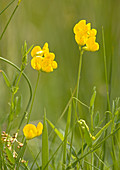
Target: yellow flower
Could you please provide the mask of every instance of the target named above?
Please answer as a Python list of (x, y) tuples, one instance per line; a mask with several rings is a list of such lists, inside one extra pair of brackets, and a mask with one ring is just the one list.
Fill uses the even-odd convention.
[[(86, 24), (86, 20), (82, 20), (80, 21), (75, 25), (73, 30), (75, 34), (75, 39), (78, 45), (80, 46), (84, 46), (84, 47), (83, 48), (84, 50), (91, 51), (97, 51), (99, 48), (99, 44), (96, 42), (95, 41), (96, 37), (95, 37), (97, 33), (97, 30), (95, 29), (91, 29), (91, 25), (90, 23)], [(85, 46), (84, 45), (87, 45)]]
[(33, 57), (31, 61), (31, 65), (33, 68), (33, 69), (37, 70), (41, 70), (47, 72), (52, 72), (54, 68), (55, 70), (57, 67), (57, 63), (58, 62), (54, 61), (55, 57), (55, 54), (50, 52), (49, 53), (48, 43), (45, 43), (42, 49), (41, 48), (40, 46), (36, 46), (32, 49), (31, 54), (32, 58)]
[(35, 137), (39, 136), (42, 134), (43, 126), (43, 125), (40, 121), (37, 126), (36, 128), (36, 126), (32, 124), (28, 124), (24, 126), (23, 130), (24, 136), (25, 134), (26, 139), (31, 139)]
[(91, 37), (87, 40), (86, 45), (87, 46), (83, 47), (84, 50), (89, 51), (95, 51), (99, 50), (99, 45), (96, 41), (95, 43), (96, 37)]
[(86, 42), (88, 38), (90, 33), (89, 32), (91, 28), (91, 24), (90, 23), (86, 24), (86, 20), (80, 20), (82, 21), (78, 21), (80, 22), (78, 23), (74, 26), (73, 30), (75, 34), (75, 39), (78, 45), (82, 46), (85, 45)]
[(97, 33), (97, 30), (96, 29), (92, 29), (90, 30), (89, 30), (88, 34), (89, 36), (87, 37), (95, 37)]
[(48, 43), (46, 42), (44, 45), (42, 51), (43, 49), (44, 55), (47, 53), (49, 53)]
[(32, 55), (30, 56), (35, 57), (38, 55), (42, 56), (42, 50), (40, 46), (36, 46), (32, 49), (31, 54)]
[(43, 47), (42, 50), (40, 46), (36, 46), (32, 49), (31, 54), (32, 57), (41, 56), (41, 58), (44, 54), (49, 53), (48, 43), (46, 42)]
[(55, 55), (54, 53), (46, 53), (42, 63), (42, 71), (48, 72), (52, 72), (54, 68), (55, 70), (57, 67), (57, 63), (58, 62), (54, 61)]
[(39, 57), (33, 57), (31, 61), (31, 66), (34, 68), (32, 69), (39, 70), (42, 68), (42, 64), (43, 58), (38, 56)]
[(81, 35), (82, 36), (87, 33), (90, 29), (91, 28), (91, 24), (90, 23), (86, 24), (86, 20), (82, 20), (80, 21), (74, 26), (73, 30), (76, 35), (79, 31)]

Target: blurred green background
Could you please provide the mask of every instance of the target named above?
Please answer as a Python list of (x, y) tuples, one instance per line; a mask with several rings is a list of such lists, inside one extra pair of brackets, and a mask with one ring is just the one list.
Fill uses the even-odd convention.
[[(39, 1), (37, 0), (33, 0), (29, 1), (25, 0), (21, 2), (21, 3), (6, 31), (0, 43), (0, 56), (4, 57), (20, 66), (21, 62), (21, 48), (26, 39), (29, 48), (33, 44), (43, 46), (45, 42), (48, 42), (50, 50), (55, 53), (58, 64), (58, 69), (53, 72), (48, 74), (44, 73), (41, 73), (39, 84), (32, 113), (31, 121), (34, 120), (38, 120), (42, 119), (43, 111), (45, 107), (47, 111), (47, 116), (51, 121), (55, 122), (62, 112), (68, 101), (71, 95), (70, 89), (74, 89), (76, 84), (79, 59), (79, 52), (78, 47), (74, 39), (73, 27), (80, 19), (85, 19), (92, 24), (92, 28), (97, 29), (97, 41), (100, 45), (100, 50), (97, 52), (84, 52), (83, 63), (81, 77), (79, 95), (79, 99), (89, 105), (90, 98), (92, 94), (92, 90), (95, 85), (97, 89), (96, 109), (103, 113), (106, 108), (106, 92), (104, 70), (102, 38), (102, 26), (104, 27), (105, 35), (106, 51), (108, 67), (108, 73), (110, 67), (111, 59), (112, 57), (112, 77), (111, 100), (120, 95), (119, 85), (120, 81), (119, 75), (120, 53), (120, 27), (119, 18), (120, 4), (119, 0), (105, 0), (107, 1), (99, 0), (50, 0), (52, 1), (44, 0)], [(1, 76), (0, 77), (0, 101), (0, 114), (6, 114), (8, 110), (9, 92)], [(1, 34), (17, 2), (13, 2), (15, 3), (7, 9), (0, 17), (0, 32)], [(25, 71), (29, 78), (34, 89), (35, 84), (37, 77), (37, 71), (33, 70), (30, 65), (31, 57), (29, 53), (29, 63), (25, 70)], [(23, 78), (21, 81), (20, 90), (23, 94), (23, 107), (24, 109), (29, 96), (29, 91), (26, 83)], [(9, 76), (12, 82), (15, 70), (7, 64), (0, 62), (0, 69), (4, 69)], [(9, 1), (10, 0), (0, 0), (0, 11), (5, 8)], [(80, 115), (88, 117), (88, 113), (82, 110)]]
[[(93, 91), (93, 87), (96, 86), (97, 94), (95, 105), (95, 111), (99, 110), (101, 119), (103, 118), (106, 107), (106, 92), (104, 68), (102, 37), (102, 26), (104, 27), (106, 51), (108, 71), (109, 76), (110, 65), (112, 65), (111, 92), (111, 104), (113, 99), (120, 96), (120, 75), (119, 77), (120, 69), (119, 67), (120, 63), (120, 21), (119, 23), (120, 15), (120, 0), (45, 0), (22, 0), (20, 5), (8, 27), (0, 43), (0, 56), (1, 56), (13, 62), (19, 66), (21, 65), (21, 48), (26, 39), (29, 48), (33, 44), (43, 46), (45, 42), (49, 43), (50, 51), (55, 53), (58, 64), (58, 69), (51, 73), (41, 73), (38, 88), (32, 112), (30, 122), (37, 122), (43, 119), (44, 108), (46, 108), (47, 116), (54, 124), (58, 118), (59, 118), (65, 107), (71, 95), (71, 88), (73, 92), (76, 85), (79, 60), (79, 50), (74, 38), (73, 27), (78, 21), (84, 19), (91, 23), (93, 28), (97, 29), (97, 41), (100, 45), (100, 50), (97, 52), (84, 52), (83, 61), (80, 84), (79, 99), (83, 102), (89, 105), (90, 99)], [(6, 115), (9, 111), (9, 107), (8, 103), (10, 100), (10, 93), (1, 75), (0, 76), (0, 116)], [(29, 91), (28, 86), (24, 80), (24, 78), (21, 78), (19, 93), (22, 93), (22, 108), (21, 115), (23, 112), (29, 98)], [(8, 8), (0, 17), (0, 34), (1, 34), (17, 2), (16, 0), (13, 5)], [(30, 65), (31, 57), (29, 53), (29, 61), (25, 71), (29, 78), (34, 89), (37, 77), (37, 71), (32, 69)], [(16, 70), (4, 62), (0, 61), (0, 69), (3, 69), (8, 75), (11, 81), (15, 75)], [(80, 105), (79, 111), (81, 115), (87, 122), (90, 126), (90, 116), (88, 111), (81, 106)], [(0, 0), (0, 11), (5, 8), (9, 1), (10, 0)], [(61, 122), (59, 127), (64, 130), (64, 124), (66, 121), (65, 116)]]

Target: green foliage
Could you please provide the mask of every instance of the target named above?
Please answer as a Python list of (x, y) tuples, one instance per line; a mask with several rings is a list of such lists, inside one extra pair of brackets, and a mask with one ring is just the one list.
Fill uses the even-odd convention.
[(10, 89), (11, 85), (7, 75), (6, 75), (4, 71), (1, 71), (6, 84)]
[(15, 160), (14, 160), (12, 152), (6, 147), (6, 153), (9, 161), (13, 164), (15, 163)]
[(48, 134), (46, 120), (46, 115), (44, 112), (44, 118), (43, 127), (42, 142), (42, 169), (46, 169), (47, 170), (48, 169), (48, 165), (47, 165), (49, 158), (49, 154), (48, 139)]
[[(120, 169), (120, 137), (119, 133), (120, 127), (120, 97), (119, 55), (119, 21), (119, 3), (111, 0), (101, 1), (80, 0), (68, 1), (31, 1), (30, 3), (19, 0), (13, 0), (9, 2), (2, 0), (0, 4), (0, 71), (2, 79), (0, 79), (0, 162), (0, 169), (46, 169), (92, 169)], [(29, 67), (30, 63), (30, 53), (33, 47), (32, 43), (42, 45), (46, 40), (50, 43), (56, 55), (56, 60), (58, 64), (58, 69), (55, 73), (47, 74), (38, 72), (37, 82), (35, 86), (36, 71)], [(76, 46), (72, 31), (74, 26), (81, 18), (88, 20), (97, 31), (97, 41), (100, 45), (100, 51), (95, 53), (83, 51), (81, 46)], [(37, 121), (42, 119), (43, 111), (44, 106), (48, 112), (44, 114), (43, 123), (43, 130), (38, 138), (39, 128), (35, 126), (37, 137), (30, 140), (25, 139), (22, 127), (31, 121), (34, 125)], [(70, 88), (75, 90), (71, 96), (69, 91)], [(22, 45), (22, 53), (19, 53)], [(12, 62), (10, 61), (15, 61), (17, 65)], [(33, 134), (30, 130), (29, 135)], [(31, 84), (28, 78), (29, 77), (32, 83)], [(30, 94), (28, 96), (28, 87)], [(101, 10), (103, 17), (101, 16)]]

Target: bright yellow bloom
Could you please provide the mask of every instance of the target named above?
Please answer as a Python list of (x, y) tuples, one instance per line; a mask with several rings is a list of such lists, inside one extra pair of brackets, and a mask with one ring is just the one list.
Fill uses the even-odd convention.
[(36, 55), (40, 55), (41, 57), (42, 53), (42, 50), (40, 46), (36, 46), (32, 49), (31, 54), (31, 56), (34, 57), (36, 57)]
[(91, 24), (90, 23), (86, 24), (86, 20), (82, 20), (80, 21), (74, 26), (73, 30), (76, 35), (79, 31), (81, 33), (81, 37), (82, 36), (88, 32), (91, 28)]
[(44, 54), (49, 53), (48, 43), (46, 42), (43, 47), (42, 50), (40, 46), (36, 46), (32, 49), (31, 54), (32, 57), (41, 56), (41, 58)]
[(95, 37), (97, 33), (97, 30), (95, 29), (90, 29), (92, 30), (89, 30), (88, 34), (90, 35), (87, 37)]
[(48, 72), (52, 72), (54, 68), (55, 70), (57, 67), (57, 63), (58, 62), (54, 61), (55, 55), (54, 53), (46, 53), (42, 63), (42, 71)]
[(31, 61), (31, 66), (34, 68), (32, 69), (39, 70), (42, 68), (42, 64), (43, 58), (38, 56), (39, 57), (33, 57)]
[[(90, 23), (86, 24), (86, 20), (82, 20), (80, 21), (75, 25), (73, 30), (75, 34), (75, 39), (78, 45), (80, 46), (84, 46), (83, 48), (84, 49), (88, 51), (97, 51), (99, 48), (99, 44), (95, 42), (96, 37), (95, 37), (97, 33), (97, 30), (95, 29), (91, 29), (91, 25)], [(85, 46), (83, 45), (87, 45)]]
[(52, 72), (54, 68), (55, 70), (57, 67), (57, 63), (58, 62), (54, 61), (55, 57), (55, 54), (50, 52), (49, 53), (48, 43), (45, 43), (42, 49), (41, 48), (40, 46), (36, 46), (32, 49), (31, 53), (32, 57), (33, 57), (31, 61), (31, 65), (33, 68), (33, 69), (37, 70), (41, 70), (45, 72)]
[(43, 125), (40, 121), (37, 126), (36, 128), (36, 126), (32, 124), (28, 124), (24, 126), (23, 130), (24, 136), (25, 134), (26, 139), (31, 139), (35, 137), (39, 136), (42, 134), (43, 126)]
[(84, 50), (89, 51), (95, 51), (99, 50), (99, 45), (96, 41), (95, 43), (96, 37), (91, 37), (87, 40), (86, 45), (87, 46), (83, 47)]
[(44, 45), (42, 51), (43, 49), (44, 55), (47, 53), (49, 53), (48, 43), (46, 42)]
[(79, 44), (81, 46), (85, 45), (86, 42), (88, 38), (90, 33), (89, 32), (91, 28), (91, 24), (90, 23), (86, 24), (86, 20), (80, 20), (82, 21), (78, 21), (80, 22), (78, 23), (74, 26), (73, 30), (75, 34), (75, 39), (78, 45)]

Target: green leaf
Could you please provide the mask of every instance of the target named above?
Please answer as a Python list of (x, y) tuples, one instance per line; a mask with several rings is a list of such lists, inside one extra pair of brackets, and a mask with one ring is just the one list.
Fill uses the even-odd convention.
[(90, 101), (90, 109), (94, 104), (96, 96), (96, 87), (94, 87), (93, 90), (93, 94)]
[(14, 160), (13, 155), (11, 151), (6, 147), (6, 153), (8, 157), (8, 160), (13, 164), (15, 164), (15, 158)]
[(99, 112), (97, 111), (94, 118), (94, 123), (95, 127), (98, 126), (99, 122)]
[(18, 115), (20, 113), (22, 105), (22, 97), (20, 96), (18, 97), (17, 95), (14, 102), (15, 110), (16, 115)]
[(71, 103), (69, 106), (68, 113), (66, 126), (65, 133), (65, 138), (64, 136), (65, 140), (64, 138), (63, 151), (63, 168), (61, 169), (65, 169), (64, 165), (66, 165), (66, 151), (67, 141), (67, 137), (70, 124), (71, 118)]
[(10, 81), (9, 80), (7, 76), (3, 70), (0, 71), (1, 72), (2, 72), (3, 77), (7, 86), (10, 87), (11, 87)]
[(64, 136), (63, 135), (51, 122), (47, 119), (46, 119), (48, 123), (54, 131), (62, 141), (64, 140)]
[(49, 158), (49, 154), (48, 141), (48, 134), (46, 120), (46, 114), (44, 113), (43, 129), (42, 138), (42, 169), (48, 170), (48, 164), (46, 167), (46, 165), (48, 162)]
[(112, 120), (110, 120), (100, 131), (96, 134), (95, 139), (97, 139), (102, 133), (102, 132), (106, 130), (112, 122)]
[(83, 119), (80, 119), (78, 122), (80, 126), (81, 130), (83, 133), (84, 138), (88, 146), (91, 146), (92, 144), (93, 137), (90, 132), (89, 129), (88, 125), (86, 123)]

